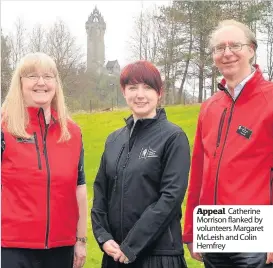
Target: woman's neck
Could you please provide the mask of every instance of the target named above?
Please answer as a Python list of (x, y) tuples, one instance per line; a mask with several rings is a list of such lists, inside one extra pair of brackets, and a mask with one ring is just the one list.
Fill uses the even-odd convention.
[(51, 111), (50, 107), (46, 107), (48, 108), (43, 108), (44, 112), (44, 113), (46, 124), (49, 124), (51, 119)]
[(145, 115), (141, 115), (133, 113), (133, 117), (135, 122), (140, 119), (151, 119), (155, 117), (156, 115), (156, 110), (155, 110), (153, 111), (152, 111), (149, 113)]

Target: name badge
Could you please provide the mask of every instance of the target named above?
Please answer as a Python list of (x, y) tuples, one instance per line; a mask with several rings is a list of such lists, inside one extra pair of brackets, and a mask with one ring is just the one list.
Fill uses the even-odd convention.
[(29, 143), (34, 144), (35, 142), (34, 138), (25, 139), (23, 138), (18, 138), (15, 140), (19, 143)]
[(241, 135), (246, 138), (249, 139), (250, 139), (251, 135), (252, 135), (252, 131), (249, 129), (245, 127), (240, 125), (237, 130), (236, 132), (240, 135)]

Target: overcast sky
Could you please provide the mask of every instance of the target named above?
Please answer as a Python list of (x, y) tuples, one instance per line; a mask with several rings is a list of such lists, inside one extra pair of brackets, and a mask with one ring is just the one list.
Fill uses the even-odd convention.
[[(154, 5), (167, 5), (171, 1), (1, 1), (1, 25), (4, 35), (14, 31), (14, 23), (18, 17), (23, 19), (27, 30), (31, 31), (35, 24), (40, 23), (46, 28), (51, 26), (58, 18), (63, 20), (69, 28), (72, 34), (76, 37), (78, 45), (82, 46), (83, 52), (86, 52), (86, 38), (85, 23), (96, 5), (103, 16), (106, 23), (105, 44), (105, 55), (106, 61), (117, 59), (122, 67), (128, 63), (130, 54), (128, 47), (128, 42), (133, 31), (134, 20), (140, 13), (142, 5), (144, 9), (148, 8)], [(263, 70), (266, 65), (266, 60), (265, 47), (259, 44), (258, 55), (258, 62)]]
[(128, 42), (133, 30), (134, 20), (140, 13), (143, 4), (143, 9), (148, 8), (156, 4), (167, 4), (171, 1), (1, 1), (1, 26), (4, 34), (14, 31), (14, 22), (19, 17), (23, 19), (27, 30), (31, 30), (37, 23), (41, 23), (45, 28), (49, 27), (59, 18), (65, 22), (73, 35), (77, 37), (77, 42), (86, 54), (86, 38), (85, 23), (96, 5), (98, 9), (101, 13), (106, 23), (105, 42), (105, 53), (106, 61), (118, 59), (121, 65), (128, 63), (130, 53), (128, 50)]

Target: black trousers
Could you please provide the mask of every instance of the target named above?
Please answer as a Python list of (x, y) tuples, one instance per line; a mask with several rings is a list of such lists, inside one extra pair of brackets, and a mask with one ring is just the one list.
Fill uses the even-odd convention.
[(127, 264), (122, 264), (113, 260), (113, 258), (104, 254), (102, 262), (102, 268), (187, 268), (187, 264), (186, 263), (183, 255), (171, 256), (139, 256), (134, 262)]
[(73, 268), (74, 248), (72, 245), (67, 247), (61, 247), (49, 249), (33, 249), (11, 248), (1, 248), (1, 268)]
[(266, 256), (267, 257), (265, 253), (205, 253), (207, 254), (203, 254), (203, 257), (205, 268), (273, 268), (273, 264), (265, 264), (266, 260)]

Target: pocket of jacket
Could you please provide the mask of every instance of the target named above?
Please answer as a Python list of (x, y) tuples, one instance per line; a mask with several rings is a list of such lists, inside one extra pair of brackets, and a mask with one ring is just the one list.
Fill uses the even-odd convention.
[(116, 160), (115, 167), (114, 185), (112, 191), (113, 192), (117, 191), (116, 190), (118, 179), (118, 167), (120, 159), (125, 148), (125, 145), (123, 144), (119, 152), (118, 156)]
[(216, 156), (216, 151), (220, 144), (222, 133), (224, 122), (227, 110), (227, 108), (225, 108), (221, 116), (218, 128), (217, 138), (215, 152), (214, 151), (214, 156)]
[(173, 237), (171, 232), (170, 225), (168, 228), (168, 232), (171, 243), (171, 244), (174, 249), (174, 242)]
[(37, 155), (38, 167), (40, 171), (42, 169), (41, 160), (40, 152), (38, 142), (37, 136), (36, 132), (34, 132), (34, 136), (35, 144)]

